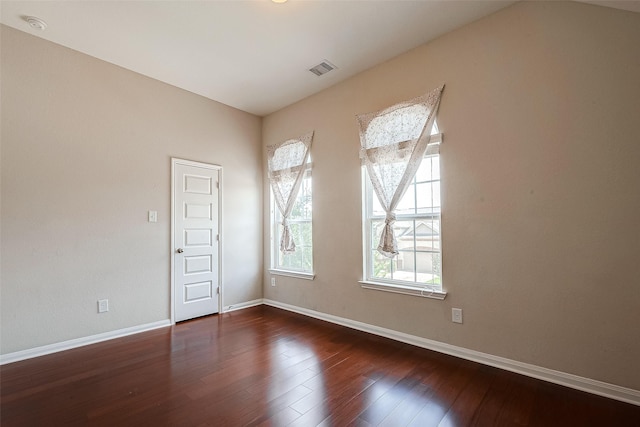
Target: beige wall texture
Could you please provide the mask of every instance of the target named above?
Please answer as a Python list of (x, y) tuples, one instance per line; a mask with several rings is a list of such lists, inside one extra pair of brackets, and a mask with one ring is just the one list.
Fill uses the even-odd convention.
[[(170, 220), (171, 156), (223, 166), (223, 254), (225, 306), (262, 297), (262, 220), (260, 214), (263, 190), (260, 118), (3, 26), (1, 36), (1, 185), (1, 354), (169, 319), (170, 313)], [(97, 299), (109, 298), (110, 312), (97, 315)], [(158, 210), (158, 223), (147, 223), (147, 210)]]
[[(263, 144), (271, 144), (313, 129), (314, 259), (316, 277), (313, 281), (277, 276), (277, 287), (272, 287), (265, 269), (264, 292), (265, 298), (547, 368), (640, 390), (640, 308), (640, 14), (570, 2), (522, 2), (471, 24), (264, 118)], [(361, 216), (361, 174), (356, 114), (378, 110), (436, 87), (446, 83), (437, 120), (445, 138), (441, 151), (442, 185), (443, 281), (448, 297), (443, 301), (362, 289), (357, 281), (362, 278)], [(265, 196), (265, 268), (270, 260), (268, 202)], [(464, 325), (451, 323), (451, 307), (464, 309)]]

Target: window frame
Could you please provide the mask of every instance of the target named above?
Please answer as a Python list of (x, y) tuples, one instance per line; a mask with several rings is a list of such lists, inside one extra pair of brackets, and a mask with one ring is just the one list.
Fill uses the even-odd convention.
[[(313, 239), (311, 245), (311, 269), (307, 270), (278, 266), (280, 247), (280, 236), (278, 233), (278, 221), (281, 216), (276, 205), (271, 186), (269, 186), (270, 190), (270, 220), (271, 240), (270, 238), (271, 255), (269, 272), (274, 275), (287, 276), (310, 280), (314, 280), (315, 276), (314, 270)], [(304, 176), (302, 180), (311, 179), (311, 197), (313, 206), (313, 188), (312, 165), (311, 160), (305, 164)], [(311, 231), (313, 234), (313, 209), (312, 207), (310, 220), (289, 219), (289, 224), (303, 223), (309, 222), (311, 225)], [(297, 197), (302, 196), (302, 186), (304, 182), (301, 186), (300, 191)]]
[[(440, 221), (439, 248), (441, 266), (440, 273), (441, 281), (440, 285), (435, 285), (411, 281), (373, 277), (373, 254), (375, 250), (373, 245), (371, 229), (373, 220), (384, 220), (385, 215), (373, 215), (373, 200), (376, 196), (365, 166), (362, 165), (362, 217), (363, 271), (362, 275), (363, 279), (359, 281), (362, 288), (377, 290), (443, 300), (447, 294), (443, 289), (442, 270), (442, 207), (439, 214), (420, 214), (416, 213), (410, 214), (396, 214), (396, 221), (415, 221), (427, 218), (436, 218)], [(431, 138), (442, 143), (442, 133), (432, 133)], [(440, 153), (425, 155), (424, 160), (433, 157), (437, 157), (440, 163)], [(415, 255), (418, 251), (414, 243), (413, 253), (415, 266)], [(412, 185), (416, 185), (416, 177), (414, 176)], [(437, 124), (434, 123), (434, 130), (437, 132)], [(442, 175), (438, 181), (442, 182)], [(414, 223), (414, 237), (415, 235), (415, 222)]]

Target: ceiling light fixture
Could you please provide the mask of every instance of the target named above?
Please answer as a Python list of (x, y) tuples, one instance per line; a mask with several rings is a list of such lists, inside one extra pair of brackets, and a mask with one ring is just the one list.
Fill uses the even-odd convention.
[(272, 2), (277, 3), (284, 3), (288, 0), (272, 0)]
[(47, 25), (45, 21), (36, 17), (30, 16), (26, 16), (22, 18), (33, 28), (41, 31), (46, 29)]

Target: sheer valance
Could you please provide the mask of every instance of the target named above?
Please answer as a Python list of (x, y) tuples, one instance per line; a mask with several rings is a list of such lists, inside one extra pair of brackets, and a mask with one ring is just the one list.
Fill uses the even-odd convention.
[(309, 155), (309, 151), (313, 137), (313, 131), (297, 138), (290, 139), (278, 144), (267, 146), (268, 168), (268, 176), (276, 204), (282, 216), (283, 231), (280, 241), (280, 250), (285, 254), (295, 252), (295, 244), (288, 221), (291, 212), (301, 185)]
[(386, 213), (385, 224), (377, 250), (385, 256), (391, 258), (398, 254), (397, 242), (393, 230), (395, 219), (394, 211), (411, 182), (425, 155), (438, 153), (441, 140), (438, 135), (431, 135), (444, 84), (422, 96), (392, 106), (383, 110), (357, 116), (361, 143), (360, 157), (367, 170), (373, 189)]

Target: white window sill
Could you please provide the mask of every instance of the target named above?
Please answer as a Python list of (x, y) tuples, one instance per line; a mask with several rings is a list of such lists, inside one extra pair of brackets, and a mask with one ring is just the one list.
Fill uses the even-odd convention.
[(367, 281), (359, 281), (362, 288), (409, 295), (440, 300), (444, 300), (447, 294), (446, 292), (417, 287), (384, 283)]
[(316, 274), (310, 273), (299, 272), (293, 271), (275, 269), (269, 269), (269, 272), (274, 275), (286, 276), (308, 280), (314, 280)]

